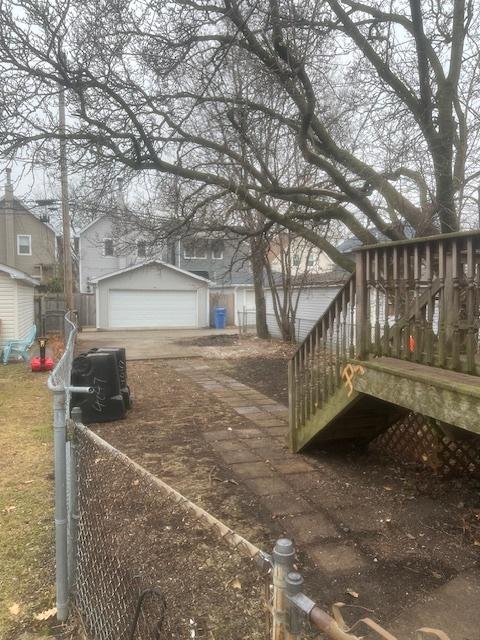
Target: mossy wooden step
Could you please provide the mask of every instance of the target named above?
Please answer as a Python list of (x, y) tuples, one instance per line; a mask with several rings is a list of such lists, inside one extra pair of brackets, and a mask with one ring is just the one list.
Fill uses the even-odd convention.
[(474, 433), (480, 434), (480, 377), (388, 357), (380, 357), (356, 363), (362, 365), (364, 373), (355, 375), (353, 385), (356, 392), (366, 394), (389, 403), (394, 403), (408, 410), (414, 411)]

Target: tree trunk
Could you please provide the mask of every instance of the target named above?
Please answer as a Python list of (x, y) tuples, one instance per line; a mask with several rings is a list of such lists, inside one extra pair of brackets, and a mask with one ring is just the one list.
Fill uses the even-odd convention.
[(254, 239), (251, 242), (251, 261), (255, 296), (256, 310), (256, 319), (257, 337), (264, 339), (269, 338), (269, 333), (266, 316), (266, 306), (263, 282), (264, 249), (262, 240)]

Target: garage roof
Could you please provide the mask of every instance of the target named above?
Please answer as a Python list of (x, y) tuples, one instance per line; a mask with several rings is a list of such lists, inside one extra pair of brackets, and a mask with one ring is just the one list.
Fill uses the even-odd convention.
[(95, 283), (135, 270), (142, 268), (149, 265), (154, 264), (167, 268), (196, 280), (204, 282), (208, 284), (213, 284), (210, 280), (187, 271), (180, 268), (157, 259), (152, 259), (111, 273), (92, 279), (91, 282), (95, 284)]
[(20, 280), (24, 282), (33, 286), (38, 286), (39, 282), (27, 274), (19, 270), (9, 266), (0, 263), (0, 271), (8, 275), (15, 280)]

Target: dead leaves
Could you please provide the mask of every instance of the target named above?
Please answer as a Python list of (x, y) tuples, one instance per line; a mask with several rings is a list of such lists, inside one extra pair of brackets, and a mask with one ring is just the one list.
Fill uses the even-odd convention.
[[(33, 619), (37, 621), (46, 621), (55, 616), (57, 612), (56, 606), (51, 608), (43, 611), (33, 615)], [(8, 608), (9, 612), (12, 617), (18, 617), (21, 611), (21, 605), (18, 603), (12, 603)]]
[(35, 615), (34, 614), (34, 619), (40, 621), (44, 621), (49, 619), (55, 616), (57, 612), (57, 607), (52, 608), (44, 611)]

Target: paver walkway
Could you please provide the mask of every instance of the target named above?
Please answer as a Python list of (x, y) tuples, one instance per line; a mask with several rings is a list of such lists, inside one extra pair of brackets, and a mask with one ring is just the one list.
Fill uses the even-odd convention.
[(273, 518), (282, 519), (283, 531), (305, 550), (320, 569), (329, 575), (339, 571), (350, 572), (359, 570), (369, 562), (358, 549), (339, 540), (343, 533), (315, 502), (322, 479), (318, 468), (310, 464), (300, 456), (289, 451), (286, 443), (288, 428), (288, 408), (231, 377), (211, 369), (207, 364), (184, 360), (171, 365), (179, 372), (188, 377), (250, 421), (251, 425), (244, 428), (230, 428), (218, 431), (208, 431), (203, 434), (216, 452), (232, 470), (238, 480), (246, 484)]

